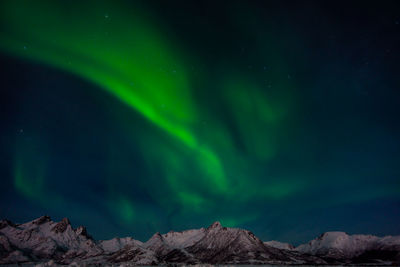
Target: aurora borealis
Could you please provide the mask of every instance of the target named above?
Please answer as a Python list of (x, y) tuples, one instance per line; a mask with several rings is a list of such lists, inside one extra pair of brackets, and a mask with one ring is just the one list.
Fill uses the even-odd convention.
[(352, 4), (337, 2), (234, 1), (215, 3), (211, 1), (20, 1), (6, 0), (0, 2), (0, 50), (2, 61), (0, 168), (2, 183), (0, 215), (16, 221), (24, 221), (46, 214), (56, 217), (68, 217), (74, 222), (86, 225), (96, 238), (110, 238), (117, 235), (145, 240), (155, 232), (203, 227), (219, 219), (223, 225), (247, 228), (263, 239), (276, 239), (295, 243), (307, 240), (323, 231), (339, 230), (351, 233), (400, 234), (400, 97), (398, 72), (400, 56), (400, 16), (396, 2)]

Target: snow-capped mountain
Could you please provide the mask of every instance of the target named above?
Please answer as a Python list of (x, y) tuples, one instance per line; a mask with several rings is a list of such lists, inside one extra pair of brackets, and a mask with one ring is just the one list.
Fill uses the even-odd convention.
[(194, 244), (200, 240), (204, 237), (207, 231), (203, 228), (200, 229), (188, 230), (180, 232), (171, 231), (165, 234), (156, 233), (142, 246), (146, 248), (158, 252), (158, 254), (164, 255), (172, 250), (177, 249), (183, 249), (188, 247)]
[(158, 246), (157, 244), (161, 241), (162, 244), (172, 249), (181, 249), (192, 245), (202, 239), (206, 233), (206, 230), (203, 228), (200, 229), (188, 230), (180, 232), (171, 231), (165, 234), (161, 235), (157, 233), (144, 244), (144, 246), (149, 248), (151, 247)]
[[(6, 220), (0, 221), (0, 230), (1, 244), (0, 251), (5, 257), (1, 259), (1, 262), (7, 262), (7, 257), (11, 257), (16, 261), (29, 259), (34, 260), (44, 258), (51, 258), (60, 261), (66, 261), (72, 258), (78, 258), (83, 259), (99, 255), (104, 252), (87, 233), (85, 227), (81, 226), (75, 229), (71, 227), (69, 220), (65, 218), (59, 222), (54, 222), (47, 216), (44, 216), (26, 223), (18, 225)], [(8, 254), (6, 252), (13, 252)]]
[(98, 264), (151, 265), (175, 263), (195, 264), (199, 263), (220, 264), (310, 264), (343, 263), (374, 263), (385, 264), (400, 263), (400, 237), (380, 237), (364, 235), (350, 235), (340, 232), (328, 232), (306, 244), (294, 248), (289, 244), (273, 241), (263, 242), (251, 232), (243, 229), (222, 227), (219, 222), (215, 222), (207, 228), (203, 228), (178, 232), (171, 231), (165, 234), (156, 233), (147, 242), (143, 243), (130, 237), (96, 241), (88, 234), (85, 227), (81, 226), (74, 229), (66, 218), (59, 222), (54, 222), (47, 216), (43, 216), (35, 220), (22, 224), (15, 224), (7, 220), (0, 221), (0, 264), (31, 262), (39, 263), (43, 265), (76, 263), (85, 265)]
[(394, 236), (379, 237), (371, 235), (352, 235), (342, 232), (327, 232), (305, 244), (296, 247), (295, 250), (303, 254), (308, 254), (322, 257), (331, 261), (355, 261), (370, 258), (379, 258), (383, 260), (400, 260), (400, 236)]
[(285, 257), (277, 250), (266, 247), (252, 232), (243, 229), (222, 227), (219, 222), (215, 222), (207, 228), (203, 237), (197, 242), (191, 246), (186, 248), (186, 250), (201, 262), (214, 263), (251, 263), (274, 262), (284, 261)]

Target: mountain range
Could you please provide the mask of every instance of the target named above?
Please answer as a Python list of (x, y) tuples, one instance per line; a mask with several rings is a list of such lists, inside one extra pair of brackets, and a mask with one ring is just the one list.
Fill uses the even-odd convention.
[(33, 263), (45, 266), (63, 264), (92, 265), (122, 265), (126, 266), (141, 265), (190, 264), (263, 264), (286, 265), (319, 265), (334, 264), (338, 265), (349, 264), (396, 265), (400, 264), (400, 236), (393, 236), (379, 237), (371, 235), (350, 235), (343, 232), (327, 232), (305, 244), (295, 247), (289, 244), (276, 241), (263, 242), (251, 232), (244, 229), (223, 227), (218, 221), (208, 227), (178, 232), (171, 231), (165, 234), (156, 233), (146, 242), (142, 242), (129, 237), (95, 241), (88, 233), (85, 227), (81, 226), (73, 228), (69, 220), (65, 218), (59, 222), (53, 222), (49, 216), (43, 216), (32, 221), (20, 225), (7, 220), (0, 221), (0, 264)]

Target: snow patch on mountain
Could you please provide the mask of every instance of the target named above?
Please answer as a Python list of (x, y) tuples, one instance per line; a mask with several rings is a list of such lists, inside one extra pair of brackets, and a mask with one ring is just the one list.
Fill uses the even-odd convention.
[(322, 255), (326, 257), (339, 258), (353, 258), (360, 255), (366, 251), (386, 249), (400, 244), (400, 236), (394, 237), (389, 236), (381, 238), (373, 235), (352, 235), (342, 232), (327, 232), (306, 244), (301, 245), (295, 248), (296, 251), (313, 255)]
[(264, 245), (269, 246), (280, 249), (291, 250), (295, 249), (294, 248), (294, 246), (288, 243), (279, 242), (279, 241), (272, 240), (270, 241), (264, 242)]
[(113, 238), (109, 240), (105, 240), (99, 241), (98, 245), (99, 245), (101, 249), (103, 249), (105, 253), (113, 253), (118, 251), (122, 249), (126, 246), (133, 246), (131, 245), (141, 246), (144, 244), (143, 243), (130, 237), (127, 237), (123, 238)]

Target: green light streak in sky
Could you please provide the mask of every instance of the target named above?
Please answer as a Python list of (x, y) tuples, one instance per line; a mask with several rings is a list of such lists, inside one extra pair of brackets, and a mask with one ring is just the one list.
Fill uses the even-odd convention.
[(246, 151), (257, 158), (264, 159), (268, 159), (274, 156), (275, 151), (274, 144), (276, 144), (276, 133), (275, 131), (277, 124), (284, 115), (285, 110), (278, 109), (266, 101), (266, 97), (262, 94), (262, 90), (255, 85), (248, 81), (246, 82), (229, 79), (226, 84), (225, 93), (231, 107), (236, 125), (238, 130), (242, 136), (241, 140), (245, 142)]
[[(82, 6), (85, 16), (70, 13), (64, 10), (60, 10), (55, 1), (47, 1), (36, 3), (29, 1), (3, 1), (2, 24), (13, 30), (1, 36), (2, 48), (19, 56), (30, 58), (70, 71), (97, 84), (140, 113), (149, 120), (179, 140), (188, 147), (197, 152), (199, 161), (211, 182), (215, 184), (218, 189), (225, 190), (227, 185), (218, 157), (209, 149), (199, 144), (197, 138), (190, 128), (196, 121), (197, 114), (191, 99), (190, 86), (179, 53), (174, 52), (164, 37), (160, 34), (146, 21), (140, 18), (138, 10), (135, 14), (129, 14), (122, 10), (113, 6), (107, 6), (94, 8), (90, 6)], [(109, 17), (105, 17), (104, 9), (109, 11)], [(45, 16), (36, 16), (40, 13)]]
[(37, 141), (33, 142), (26, 142), (26, 140), (18, 140), (14, 163), (14, 186), (18, 192), (30, 199), (37, 199), (41, 202), (45, 202), (45, 196), (44, 198), (45, 188), (45, 171), (46, 165), (45, 158), (39, 153), (43, 152), (44, 148), (38, 145)]
[[(18, 191), (29, 198), (36, 199), (40, 198), (43, 193), (44, 179), (43, 166), (35, 166), (35, 169), (33, 170), (26, 165), (29, 163), (21, 163), (21, 159), (17, 159), (15, 168), (14, 172), (14, 185), (17, 190)], [(30, 161), (33, 159), (29, 159)]]
[[(148, 169), (156, 167), (162, 170), (165, 186), (151, 192), (152, 196), (167, 210), (171, 211), (171, 206), (180, 205), (185, 211), (189, 207), (200, 213), (206, 213), (211, 206), (219, 201), (247, 201), (252, 198), (281, 199), (302, 186), (288, 185), (290, 181), (263, 180), (257, 181), (251, 177), (251, 163), (244, 158), (249, 155), (260, 163), (275, 157), (276, 141), (281, 120), (286, 116), (288, 103), (277, 106), (264, 95), (258, 84), (236, 74), (221, 78), (221, 90), (224, 103), (229, 109), (229, 114), (244, 146), (245, 157), (235, 143), (226, 125), (218, 119), (219, 113), (199, 107), (202, 103), (194, 98), (193, 85), (185, 65), (186, 55), (178, 50), (180, 45), (163, 33), (161, 28), (151, 24), (144, 14), (144, 9), (118, 6), (102, 1), (77, 3), (71, 2), (66, 5), (56, 1), (1, 1), (1, 22), (0, 49), (13, 55), (50, 65), (74, 74), (96, 84), (140, 114), (174, 141), (167, 144), (163, 141), (142, 137), (146, 142), (142, 149), (143, 157), (148, 163)], [(110, 188), (111, 200), (110, 209), (118, 208), (120, 216), (127, 224), (138, 218), (135, 203), (123, 196), (117, 197), (118, 189)], [(24, 194), (33, 197), (37, 194), (25, 188), (31, 184), (25, 180), (23, 167), (17, 165), (15, 175), (15, 186)], [(200, 123), (206, 120), (209, 126), (207, 130), (201, 130)], [(165, 190), (170, 190), (171, 198), (165, 199)], [(236, 225), (232, 220), (225, 216), (230, 225)], [(43, 182), (38, 175), (38, 187)], [(138, 130), (132, 125), (132, 134)]]
[[(48, 158), (46, 147), (40, 140), (41, 139), (37, 137), (29, 139), (18, 139), (16, 145), (16, 151), (14, 157), (14, 164), (13, 168), (14, 174), (14, 187), (18, 193), (30, 200), (35, 200), (43, 207), (64, 205), (64, 201), (62, 195), (53, 193), (46, 185)], [(49, 203), (48, 199), (52, 199)]]
[(115, 204), (115, 207), (111, 207), (113, 208), (118, 212), (119, 212), (118, 216), (123, 219), (124, 222), (131, 223), (134, 221), (135, 217), (135, 211), (132, 203), (127, 198), (120, 196)]
[[(3, 3), (2, 23), (13, 30), (1, 36), (3, 48), (20, 56), (38, 60), (72, 72), (96, 83), (138, 111), (144, 116), (192, 148), (197, 145), (196, 139), (191, 132), (186, 129), (186, 124), (192, 123), (196, 116), (193, 111), (187, 79), (179, 56), (170, 49), (168, 44), (160, 34), (136, 15), (130, 15), (121, 10), (114, 10), (119, 16), (106, 18), (101, 10), (106, 10), (111, 7), (102, 7), (83, 6), (85, 17), (62, 11), (55, 1), (47, 1), (36, 3), (29, 1), (7, 1)], [(36, 16), (43, 13), (45, 9), (45, 16)]]
[[(266, 232), (295, 232), (297, 226), (308, 227), (318, 213), (325, 213), (325, 222), (331, 228), (331, 210), (343, 215), (361, 206), (361, 212), (380, 216), (379, 207), (397, 205), (400, 189), (398, 175), (398, 134), (395, 114), (397, 93), (395, 74), (380, 70), (393, 69), (396, 63), (392, 55), (365, 66), (356, 59), (370, 58), (387, 48), (377, 46), (364, 50), (357, 38), (327, 38), (308, 20), (297, 21), (302, 8), (288, 12), (284, 7), (273, 3), (246, 1), (218, 2), (205, 1), (200, 9), (197, 4), (183, 1), (111, 0), (68, 1), (64, 0), (1, 0), (0, 5), (0, 53), (4, 63), (2, 105), (1, 172), (4, 177), (3, 214), (23, 218), (40, 212), (80, 219), (82, 224), (101, 222), (100, 231), (148, 238), (148, 233), (202, 227), (218, 219), (225, 226), (237, 226), (250, 229), (254, 225)], [(345, 25), (332, 19), (325, 5), (313, 3), (313, 20), (323, 20), (332, 33), (340, 33)], [(373, 30), (387, 32), (387, 23), (378, 24)], [(390, 44), (394, 37), (387, 33), (383, 38)], [(376, 74), (372, 79), (367, 78), (369, 72)], [(293, 217), (303, 221), (297, 225)], [(375, 205), (376, 213), (368, 209)]]

